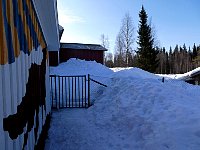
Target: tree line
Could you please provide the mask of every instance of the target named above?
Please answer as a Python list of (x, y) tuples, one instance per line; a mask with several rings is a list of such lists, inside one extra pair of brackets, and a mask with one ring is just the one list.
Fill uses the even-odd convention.
[(192, 70), (200, 66), (200, 45), (196, 47), (195, 43), (192, 48), (188, 47), (188, 49), (184, 43), (183, 46), (178, 46), (177, 44), (173, 50), (171, 46), (170, 49), (166, 51), (167, 50), (163, 47), (164, 48), (157, 48), (159, 52), (157, 56), (157, 57), (159, 60), (159, 64), (156, 70), (156, 73), (165, 74), (173, 74), (184, 73)]
[[(161, 48), (157, 45), (156, 41), (155, 30), (152, 26), (151, 22), (148, 22), (148, 16), (143, 6), (139, 14), (139, 20), (137, 33), (138, 35), (136, 41), (135, 41), (134, 37), (135, 29), (133, 25), (133, 21), (130, 15), (127, 13), (122, 20), (121, 28), (120, 28), (119, 32), (116, 37), (115, 46), (115, 50), (114, 54), (108, 52), (105, 57), (105, 65), (109, 67), (138, 67), (144, 70), (154, 73), (169, 74), (180, 73), (184, 73), (189, 71), (199, 66), (200, 64), (200, 44), (198, 47), (194, 44), (192, 48), (188, 47), (188, 49), (184, 43), (183, 46), (176, 45), (173, 50), (171, 46), (169, 50), (164, 49), (166, 47)], [(102, 34), (101, 40), (104, 47), (109, 48), (109, 44), (108, 37), (106, 38)], [(137, 48), (135, 49), (132, 47), (135, 42), (137, 43)]]

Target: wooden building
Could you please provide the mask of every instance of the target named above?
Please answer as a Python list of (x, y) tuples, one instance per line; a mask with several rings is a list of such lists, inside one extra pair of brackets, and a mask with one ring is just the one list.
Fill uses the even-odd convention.
[(181, 79), (191, 84), (198, 85), (200, 85), (200, 67), (198, 68), (197, 68), (189, 72), (184, 74), (182, 78), (181, 76)]
[[(53, 50), (49, 51), (49, 65), (51, 66), (55, 66), (59, 65), (60, 61), (59, 54), (59, 50), (61, 49), (57, 50)], [(59, 25), (59, 40), (60, 40), (64, 31), (64, 28), (63, 27)], [(60, 45), (59, 46), (60, 48)]]
[(49, 66), (48, 51), (59, 51), (59, 43), (58, 26), (57, 15), (56, 0), (0, 0), (0, 26), (1, 30), (0, 35), (0, 145), (2, 150), (19, 150), (24, 149), (33, 150), (38, 143), (41, 133), (47, 119), (51, 112), (51, 108), (49, 90)]
[(104, 52), (108, 50), (106, 49), (100, 45), (96, 44), (89, 44), (71, 43), (61, 43), (60, 48), (59, 57), (60, 55), (60, 62), (64, 62), (70, 59), (71, 58), (76, 58), (80, 59), (87, 60), (95, 61), (102, 64), (104, 63)]

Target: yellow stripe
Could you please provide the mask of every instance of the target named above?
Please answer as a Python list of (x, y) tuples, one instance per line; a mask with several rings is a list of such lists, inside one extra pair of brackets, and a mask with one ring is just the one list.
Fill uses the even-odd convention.
[(49, 53), (47, 49), (46, 51), (46, 59), (49, 64), (48, 59), (49, 61)]
[[(5, 63), (2, 61), (4, 61), (4, 57), (3, 54), (4, 56), (3, 49), (3, 32), (0, 32), (0, 64), (1, 64)], [(2, 1), (0, 0), (0, 27), (3, 27), (3, 19), (2, 12), (3, 14), (2, 9)]]
[[(28, 9), (30, 14), (30, 18), (33, 25), (32, 14), (33, 16), (32, 10), (29, 9), (31, 4), (30, 1), (31, 0), (29, 0), (27, 4)], [(31, 43), (33, 49), (34, 47), (33, 41), (34, 41), (33, 37), (30, 38), (32, 38)], [(34, 30), (33, 28), (32, 30)]]
[(32, 38), (30, 34), (30, 30), (28, 24), (27, 25), (27, 20), (25, 11), (23, 11), (24, 19), (24, 23), (23, 21), (25, 28), (25, 33), (27, 41), (29, 53), (30, 52), (34, 49), (33, 48), (31, 42), (32, 44)]
[(43, 38), (41, 28), (40, 30), (39, 25), (36, 19), (36, 17), (32, 7), (30, 0), (26, 0), (27, 5), (30, 13), (31, 13), (31, 19), (33, 22), (34, 28), (39, 42), (42, 48), (45, 48), (46, 46), (46, 45)]
[(18, 57), (20, 54), (20, 49), (18, 35), (17, 29), (15, 28), (14, 23), (13, 7), (13, 3), (9, 0), (5, 2), (7, 2), (7, 14), (8, 24), (10, 25), (11, 29), (12, 38), (14, 53), (15, 57)]
[(41, 45), (42, 49), (46, 48), (46, 45), (44, 41), (44, 38), (40, 39), (42, 40), (41, 43)]
[(0, 0), (0, 27), (2, 28), (2, 32), (0, 32), (0, 65), (3, 65), (7, 63), (8, 61), (8, 51), (6, 43), (5, 28), (4, 26), (3, 15), (2, 0)]
[(33, 49), (33, 47), (32, 42), (33, 42), (32, 38), (30, 34), (30, 30), (28, 24), (27, 25), (27, 20), (25, 12), (23, 8), (22, 1), (23, 0), (18, 0), (19, 10), (18, 10), (20, 14), (24, 28), (25, 31), (24, 32), (26, 37), (28, 49), (30, 53)]
[(38, 30), (37, 32), (38, 23), (37, 23), (33, 9), (31, 6), (31, 4), (30, 0), (26, 0), (27, 5), (30, 13), (31, 18), (34, 28), (35, 31), (38, 38)]
[(14, 31), (14, 40), (15, 38), (13, 45), (15, 52), (14, 50), (15, 57), (18, 57), (20, 54), (20, 46), (19, 41), (17, 28), (15, 26)]

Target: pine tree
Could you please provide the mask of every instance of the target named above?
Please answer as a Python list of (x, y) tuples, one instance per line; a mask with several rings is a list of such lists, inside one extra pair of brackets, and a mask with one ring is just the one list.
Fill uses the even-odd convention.
[(199, 46), (195, 46), (195, 45), (194, 43), (193, 50), (193, 54), (195, 57), (194, 52), (196, 49), (196, 57), (193, 58), (194, 68), (196, 68), (200, 66), (200, 47)]
[(174, 62), (174, 59), (171, 45), (170, 47), (169, 54), (169, 60), (170, 72), (168, 73), (172, 74), (174, 71), (174, 64), (173, 66)]
[(193, 60), (196, 56), (197, 58), (197, 49), (195, 44), (194, 42), (193, 49)]
[(137, 44), (138, 42), (137, 55), (137, 64), (140, 68), (150, 72), (155, 72), (158, 65), (158, 62), (157, 57), (158, 51), (155, 50), (154, 45), (154, 38), (152, 34), (152, 30), (150, 25), (147, 22), (148, 16), (143, 6), (140, 12), (139, 13), (139, 19), (140, 17), (139, 26), (138, 35), (138, 39)]
[(192, 53), (189, 45), (188, 56), (189, 61), (188, 59), (189, 63), (189, 64), (187, 72), (193, 69), (192, 62)]

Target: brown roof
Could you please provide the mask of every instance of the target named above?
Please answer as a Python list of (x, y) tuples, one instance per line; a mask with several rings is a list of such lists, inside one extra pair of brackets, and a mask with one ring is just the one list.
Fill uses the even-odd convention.
[(60, 49), (61, 48), (69, 49), (73, 49), (88, 50), (94, 50), (103, 51), (107, 51), (107, 49), (102, 46), (98, 44), (89, 44), (75, 43), (61, 43)]

